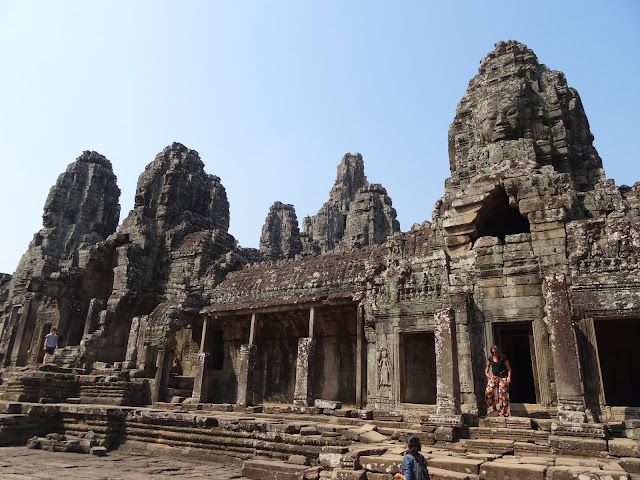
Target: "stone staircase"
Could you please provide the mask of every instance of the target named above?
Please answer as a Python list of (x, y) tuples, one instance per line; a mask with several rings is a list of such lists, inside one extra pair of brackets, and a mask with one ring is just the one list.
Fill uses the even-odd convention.
[(469, 427), (469, 439), (463, 439), (458, 443), (469, 452), (505, 455), (545, 455), (551, 453), (549, 442), (552, 419), (535, 419), (527, 417), (488, 417), (479, 420), (478, 427)]
[(166, 397), (169, 403), (179, 403), (192, 396), (194, 377), (172, 375), (169, 379), (169, 383), (166, 392)]
[(53, 364), (59, 367), (68, 368), (79, 364), (80, 350), (80, 346), (66, 346), (68, 347), (58, 348), (50, 358), (49, 363)]

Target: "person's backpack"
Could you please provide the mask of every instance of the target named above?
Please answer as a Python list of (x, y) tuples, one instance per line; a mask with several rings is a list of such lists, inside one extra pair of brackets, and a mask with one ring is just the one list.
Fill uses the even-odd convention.
[(410, 453), (407, 453), (413, 457), (417, 464), (416, 471), (416, 480), (429, 480), (429, 476), (427, 468), (426, 461), (421, 455), (415, 456)]

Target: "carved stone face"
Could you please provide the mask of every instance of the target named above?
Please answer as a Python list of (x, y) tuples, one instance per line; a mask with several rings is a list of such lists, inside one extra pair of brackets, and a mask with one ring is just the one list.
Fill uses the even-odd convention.
[(486, 144), (503, 140), (512, 140), (529, 136), (531, 135), (531, 118), (532, 116), (530, 104), (525, 97), (517, 95), (512, 96), (507, 95), (495, 100), (487, 99), (484, 104), (479, 108), (480, 116), (480, 122), (479, 129), (481, 143)]

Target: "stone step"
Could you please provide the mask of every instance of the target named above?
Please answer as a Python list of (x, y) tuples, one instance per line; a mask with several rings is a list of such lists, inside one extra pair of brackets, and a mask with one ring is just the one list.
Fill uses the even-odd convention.
[(489, 428), (498, 428), (521, 429), (521, 430), (534, 428), (532, 419), (528, 417), (517, 417), (513, 416), (509, 417), (501, 417), (487, 417), (479, 419), (479, 426)]
[(501, 428), (471, 427), (469, 429), (469, 435), (471, 439), (500, 439), (543, 444), (548, 444), (549, 432), (540, 430), (532, 430)]

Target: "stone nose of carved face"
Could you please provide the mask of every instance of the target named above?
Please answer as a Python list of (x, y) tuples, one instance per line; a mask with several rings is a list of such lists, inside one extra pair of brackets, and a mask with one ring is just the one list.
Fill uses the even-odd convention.
[(510, 124), (507, 120), (507, 115), (503, 112), (498, 113), (498, 114), (496, 118), (496, 126), (506, 126)]

